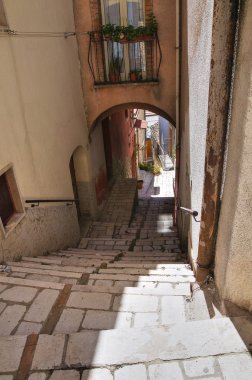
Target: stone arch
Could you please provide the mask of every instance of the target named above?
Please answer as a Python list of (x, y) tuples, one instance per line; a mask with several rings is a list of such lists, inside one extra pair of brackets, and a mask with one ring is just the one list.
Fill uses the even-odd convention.
[(137, 102), (131, 102), (129, 103), (125, 103), (112, 106), (114, 107), (109, 108), (101, 113), (94, 121), (91, 125), (89, 132), (89, 138), (91, 138), (91, 136), (96, 126), (99, 122), (107, 117), (113, 113), (118, 111), (121, 110), (129, 108), (137, 108), (151, 111), (165, 118), (166, 119), (175, 127), (176, 125), (175, 121), (168, 113), (161, 109), (153, 105), (145, 103)]
[(87, 154), (83, 146), (76, 147), (71, 156), (69, 165), (71, 176), (73, 188), (74, 195), (79, 201), (77, 204), (77, 209), (79, 217), (86, 214), (90, 214), (91, 210), (90, 209), (90, 199), (89, 176), (88, 161)]

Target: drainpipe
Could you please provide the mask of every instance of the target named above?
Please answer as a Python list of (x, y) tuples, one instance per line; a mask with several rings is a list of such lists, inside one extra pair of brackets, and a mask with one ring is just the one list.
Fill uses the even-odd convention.
[(179, 186), (180, 156), (180, 129), (179, 131), (180, 125), (180, 56), (181, 36), (180, 29), (181, 25), (180, 16), (181, 4), (181, 0), (176, 0), (176, 157), (175, 180), (175, 190), (174, 188), (175, 195), (175, 205), (174, 218), (173, 222), (176, 226), (177, 218), (177, 202)]
[(218, 224), (220, 209), (221, 190), (223, 174), (223, 166), (224, 160), (227, 130), (230, 118), (230, 108), (232, 84), (232, 76), (234, 64), (237, 23), (239, 12), (239, 0), (214, 0), (212, 39), (211, 71), (209, 89), (208, 112), (208, 120), (206, 142), (205, 173), (201, 219), (196, 275), (197, 281), (204, 281), (214, 265), (216, 240), (218, 231)]

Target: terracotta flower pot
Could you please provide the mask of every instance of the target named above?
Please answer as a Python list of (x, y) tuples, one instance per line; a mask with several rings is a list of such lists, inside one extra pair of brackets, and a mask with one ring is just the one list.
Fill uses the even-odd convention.
[(139, 189), (139, 190), (143, 188), (143, 182), (145, 181), (141, 180), (138, 180), (137, 183), (137, 189)]
[(116, 73), (110, 73), (109, 78), (110, 76), (110, 81), (113, 82), (119, 82), (120, 80), (120, 74)]
[(138, 79), (138, 74), (135, 72), (130, 72), (129, 77), (130, 77), (130, 81), (137, 81)]

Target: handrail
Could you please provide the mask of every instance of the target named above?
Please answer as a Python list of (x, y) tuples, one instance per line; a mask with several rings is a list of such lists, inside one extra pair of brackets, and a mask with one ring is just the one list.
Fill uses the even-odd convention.
[(198, 212), (195, 210), (189, 209), (184, 207), (178, 206), (177, 208), (184, 213), (188, 214), (192, 216), (193, 216), (193, 217), (196, 222), (200, 222), (200, 220), (197, 220), (196, 217), (198, 216)]
[(39, 206), (41, 202), (42, 203), (66, 203), (68, 205), (72, 205), (73, 203), (77, 203), (80, 201), (77, 199), (28, 199), (24, 201), (27, 203), (31, 204), (31, 207)]

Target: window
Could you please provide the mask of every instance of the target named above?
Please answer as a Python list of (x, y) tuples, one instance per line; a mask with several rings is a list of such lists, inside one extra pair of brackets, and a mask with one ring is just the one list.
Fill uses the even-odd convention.
[(3, 174), (0, 178), (0, 216), (2, 220), (3, 226), (6, 226), (7, 223), (11, 217), (14, 213), (14, 205), (11, 196), (6, 176), (6, 174)]
[[(120, 71), (124, 78), (128, 79), (130, 71), (141, 72), (141, 77), (143, 80), (146, 76), (145, 44), (141, 42), (132, 43), (124, 45), (116, 42), (109, 41), (104, 43), (105, 45), (105, 55), (107, 76), (109, 77), (109, 69), (112, 61), (112, 66), (114, 60), (120, 60)], [(134, 27), (143, 26), (145, 22), (144, 17), (144, 0), (101, 0), (102, 8), (102, 20), (103, 24), (109, 24), (109, 23), (122, 26), (133, 25)]]
[(8, 24), (7, 23), (4, 7), (3, 2), (4, 1), (0, 0), (0, 27), (5, 26), (5, 28)]
[(1, 170), (0, 171), (0, 231), (4, 236), (21, 220), (24, 215), (24, 209), (19, 192), (18, 187), (16, 182), (12, 165), (11, 164)]

